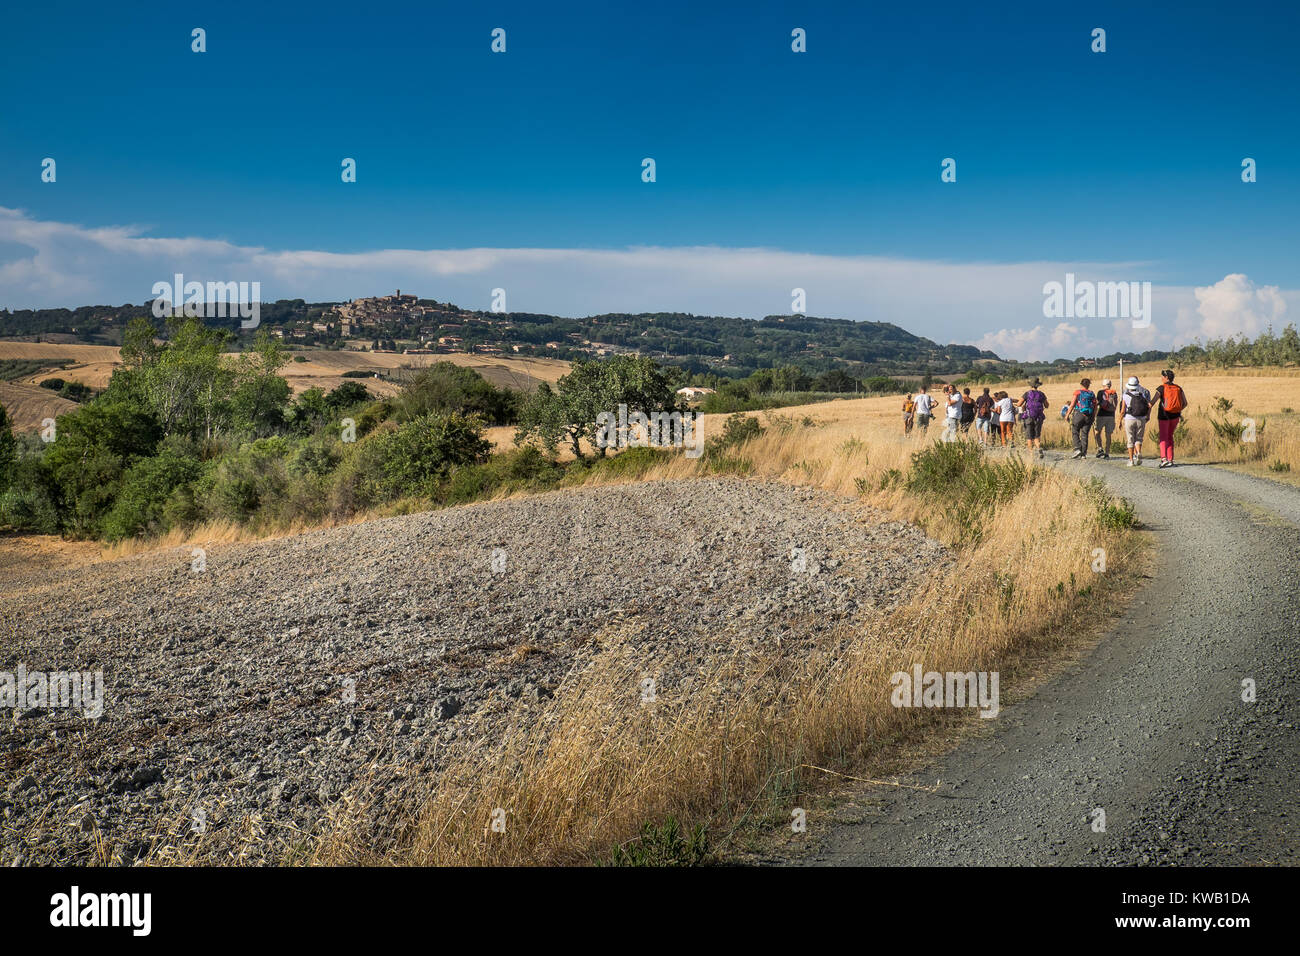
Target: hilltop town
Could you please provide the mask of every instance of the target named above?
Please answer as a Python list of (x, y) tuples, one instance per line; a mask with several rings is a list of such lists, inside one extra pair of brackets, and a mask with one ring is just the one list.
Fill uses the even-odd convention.
[[(473, 310), (396, 289), (393, 293), (338, 302), (309, 302), (300, 298), (260, 303), (260, 326), (295, 349), (325, 349), (420, 355), (455, 354), (488, 357), (544, 358), (571, 361), (622, 355), (642, 356), (679, 367), (688, 374), (742, 379), (761, 369), (795, 366), (810, 375), (850, 380), (874, 376), (921, 377), (1045, 374), (1072, 368), (1104, 367), (1119, 361), (1155, 361), (1165, 358), (1165, 352), (1056, 359), (1052, 362), (1013, 362), (971, 345), (940, 344), (887, 322), (858, 321), (793, 314), (754, 319), (670, 312), (605, 314), (575, 318), (536, 313)], [(85, 306), (74, 309), (0, 310), (0, 336), (11, 340), (71, 344), (119, 345), (127, 322), (150, 313), (150, 302), (141, 305)], [(208, 319), (208, 324), (239, 330), (235, 320)]]
[[(534, 313), (479, 311), (398, 290), (389, 294), (328, 303), (289, 298), (260, 304), (260, 326), (293, 347), (421, 354), (453, 353), (575, 360), (625, 354), (643, 356), (683, 368), (688, 373), (715, 374), (725, 378), (744, 377), (757, 370), (795, 364), (813, 375), (834, 372), (853, 375), (966, 372), (975, 362), (999, 362), (996, 354), (966, 345), (941, 345), (885, 322), (863, 322), (791, 314), (755, 319), (674, 313), (613, 313), (577, 318)], [(129, 320), (150, 314), (150, 303), (140, 305), (84, 306), (74, 309), (0, 310), (0, 335), (16, 340), (117, 345)], [(234, 322), (208, 318), (208, 324), (236, 328)]]
[(398, 289), (391, 295), (360, 298), (332, 306), (313, 319), (298, 319), (287, 327), (273, 330), (278, 337), (300, 344), (335, 345), (353, 349), (420, 354), (442, 353), (513, 354), (555, 357), (603, 356), (624, 353), (640, 353), (638, 349), (591, 340), (579, 332), (566, 332), (561, 339), (538, 342), (535, 335), (523, 341), (514, 341), (522, 331), (509, 314), (467, 311), (453, 304), (421, 299)]

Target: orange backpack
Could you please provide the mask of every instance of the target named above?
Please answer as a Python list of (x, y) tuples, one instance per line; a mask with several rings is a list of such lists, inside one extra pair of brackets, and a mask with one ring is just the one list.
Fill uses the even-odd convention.
[(1177, 414), (1186, 408), (1185, 396), (1180, 386), (1171, 383), (1167, 383), (1162, 386), (1162, 404), (1164, 411), (1170, 414)]

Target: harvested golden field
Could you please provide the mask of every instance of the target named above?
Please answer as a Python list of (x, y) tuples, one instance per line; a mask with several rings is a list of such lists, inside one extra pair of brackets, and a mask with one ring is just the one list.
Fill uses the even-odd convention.
[[(296, 395), (312, 387), (318, 387), (328, 391), (351, 379), (342, 377), (344, 372), (372, 370), (387, 374), (399, 369), (419, 369), (443, 362), (473, 369), (494, 385), (530, 392), (542, 381), (553, 383), (568, 372), (569, 363), (551, 359), (515, 358), (457, 353), (439, 354), (408, 354), (346, 350), (303, 350), (292, 352), (292, 356), (307, 358), (306, 362), (292, 361), (281, 371)], [(361, 379), (374, 394), (385, 397), (396, 393), (401, 387), (394, 383), (371, 379)]]
[(34, 386), (49, 378), (56, 377), (79, 382), (96, 389), (105, 388), (113, 371), (120, 363), (120, 352), (117, 347), (109, 346), (0, 341), (0, 360), (23, 360), (44, 362), (48, 366), (45, 370), (13, 380), (14, 384)]
[(77, 407), (74, 403), (60, 397), (52, 391), (33, 385), (0, 381), (0, 403), (7, 411), (15, 431), (28, 431), (38, 429), (45, 418), (55, 418)]
[[(473, 369), (496, 386), (531, 391), (542, 381), (553, 383), (569, 371), (569, 363), (558, 360), (462, 354), (407, 354), (344, 350), (309, 350), (292, 350), (289, 356), (306, 358), (303, 362), (291, 360), (281, 372), (296, 396), (313, 387), (329, 391), (352, 379), (343, 377), (344, 372), (373, 370), (387, 375), (400, 368), (419, 369), (441, 361)], [(35, 429), (44, 418), (66, 413), (74, 405), (39, 387), (39, 382), (56, 377), (101, 389), (106, 387), (114, 369), (121, 365), (119, 348), (107, 346), (0, 341), (0, 360), (13, 359), (48, 361), (47, 369), (0, 385), (0, 398), (21, 431)], [(359, 379), (377, 397), (389, 397), (401, 389), (396, 383), (375, 379)]]
[(351, 350), (302, 350), (290, 353), (308, 359), (306, 363), (293, 363), (303, 374), (320, 375), (338, 375), (345, 371), (372, 368), (376, 369), (421, 368), (440, 362), (445, 362), (473, 369), (495, 384), (524, 389), (531, 387), (529, 383), (544, 381), (553, 383), (568, 372), (570, 363), (554, 359), (498, 356), (458, 353), (408, 354)]
[(112, 346), (21, 342), (4, 340), (0, 340), (0, 359), (50, 359), (52, 364), (72, 363), (76, 364), (115, 363), (119, 362), (119, 348)]

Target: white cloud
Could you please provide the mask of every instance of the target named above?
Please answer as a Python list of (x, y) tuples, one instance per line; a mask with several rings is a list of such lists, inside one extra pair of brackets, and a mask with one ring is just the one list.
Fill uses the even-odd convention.
[(1242, 273), (1232, 273), (1212, 285), (1193, 289), (1196, 305), (1194, 309), (1187, 306), (1180, 307), (1177, 320), (1178, 335), (1186, 340), (1198, 337), (1206, 339), (1243, 335), (1254, 337), (1271, 326), (1283, 325), (1288, 302), (1277, 286), (1258, 286)]
[(1145, 327), (1135, 327), (1129, 319), (1038, 325), (1027, 328), (1005, 328), (984, 334), (974, 343), (1002, 356), (1034, 360), (1106, 354), (1117, 351), (1171, 350), (1194, 341), (1238, 335), (1255, 336), (1270, 326), (1284, 326), (1288, 299), (1300, 302), (1300, 291), (1282, 291), (1276, 286), (1257, 286), (1247, 276), (1237, 273), (1204, 287), (1157, 286), (1153, 287), (1152, 322)]
[(1084, 330), (1079, 326), (1063, 321), (1054, 326), (1038, 325), (1028, 329), (1003, 329), (985, 334), (976, 343), (980, 348), (991, 350), (1004, 357), (1015, 357), (1032, 360), (1072, 357), (1086, 353), (1090, 348), (1090, 342)]
[(1043, 283), (1073, 272), (1081, 278), (1120, 280), (1151, 278), (1148, 263), (963, 263), (870, 256), (829, 256), (762, 248), (685, 247), (569, 248), (384, 249), (350, 254), (318, 250), (274, 250), (213, 239), (150, 237), (142, 226), (92, 227), (33, 219), (22, 211), (0, 207), (0, 307), (29, 308), (146, 301), (154, 284), (179, 272), (196, 281), (260, 281), (264, 299), (338, 300), (399, 289), (473, 308), (488, 308), (493, 287), (505, 288), (509, 310), (577, 316), (620, 311), (676, 311), (750, 317), (789, 313), (792, 288), (805, 289), (808, 314), (859, 320), (887, 321), (939, 342), (975, 343), (1012, 358), (1045, 358), (1159, 347), (1219, 328), (1259, 327), (1285, 310), (1285, 296), (1274, 287), (1255, 288), (1244, 276), (1231, 276), (1203, 290), (1156, 286), (1154, 324), (1143, 331), (1104, 319), (1043, 324)]

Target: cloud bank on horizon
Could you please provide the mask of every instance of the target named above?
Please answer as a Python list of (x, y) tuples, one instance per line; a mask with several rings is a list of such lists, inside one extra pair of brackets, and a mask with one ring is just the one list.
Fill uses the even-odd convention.
[(674, 311), (755, 318), (791, 312), (793, 289), (804, 289), (807, 315), (889, 322), (942, 343), (973, 344), (1009, 358), (1033, 360), (1177, 347), (1197, 339), (1254, 334), (1285, 323), (1288, 303), (1300, 302), (1300, 292), (1256, 283), (1242, 273), (1231, 273), (1200, 287), (1154, 284), (1151, 325), (1138, 329), (1130, 319), (1044, 319), (1044, 285), (1070, 274), (1095, 282), (1151, 280), (1152, 265), (1134, 262), (957, 262), (870, 256), (809, 254), (769, 248), (716, 247), (384, 249), (371, 251), (276, 250), (202, 238), (153, 238), (140, 226), (93, 227), (35, 219), (20, 210), (0, 207), (0, 308), (41, 308), (143, 302), (152, 298), (152, 286), (181, 272), (188, 281), (260, 281), (263, 300), (286, 298), (332, 301), (385, 293), (396, 288), (470, 308), (488, 309), (495, 287), (506, 290), (506, 310), (580, 316), (604, 313)]

